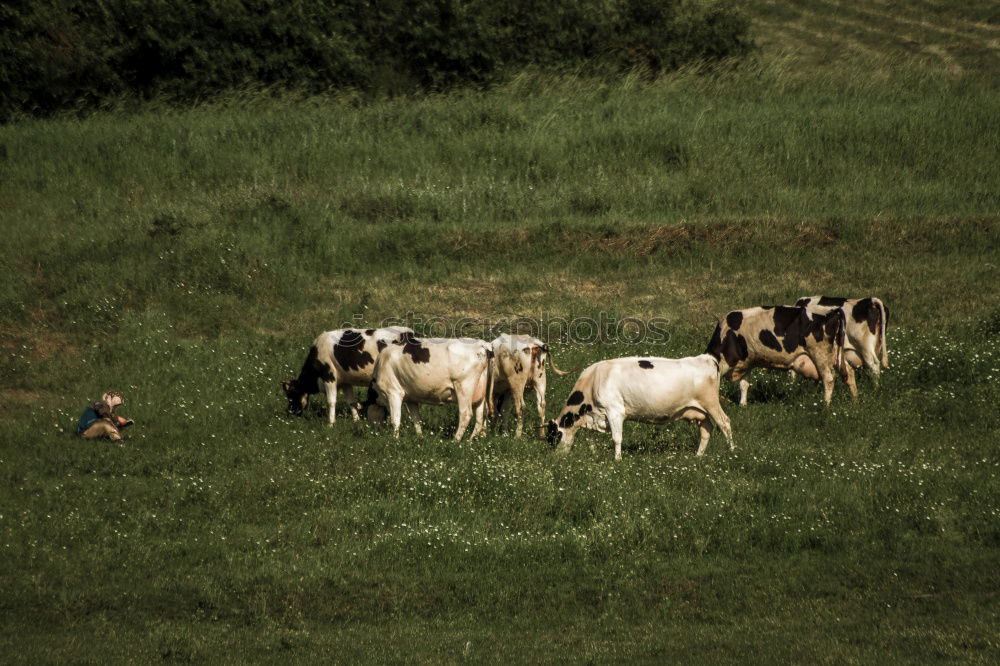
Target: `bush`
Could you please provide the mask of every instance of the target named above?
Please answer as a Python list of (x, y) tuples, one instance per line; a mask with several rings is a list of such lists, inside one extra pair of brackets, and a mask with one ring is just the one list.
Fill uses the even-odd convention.
[(491, 82), (511, 70), (529, 65), (590, 70), (641, 68), (654, 74), (695, 60), (731, 57), (748, 50), (748, 20), (741, 11), (711, 0), (553, 0), (543, 3), (514, 0), (210, 0), (198, 3), (177, 3), (166, 0), (52, 0), (44, 3), (16, 0), (0, 5), (0, 120), (20, 114), (39, 115), (72, 108), (89, 109), (124, 98), (190, 101), (235, 88), (260, 86), (316, 92), (346, 88), (394, 93)]

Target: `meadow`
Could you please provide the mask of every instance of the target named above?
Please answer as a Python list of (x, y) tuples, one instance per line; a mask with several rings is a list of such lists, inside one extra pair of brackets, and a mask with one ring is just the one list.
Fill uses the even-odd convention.
[[(996, 458), (1000, 369), (1000, 146), (997, 20), (990, 3), (752, 3), (759, 53), (742, 62), (648, 78), (595, 79), (527, 72), (489, 90), (373, 100), (349, 93), (317, 97), (242, 92), (186, 109), (166, 105), (0, 125), (0, 269), (0, 388), (8, 411), (0, 423), (0, 653), (5, 663), (197, 661), (396, 662), (995, 662), (1000, 656), (1000, 459)], [(484, 335), (500, 317), (668, 319), (668, 342), (550, 340), (562, 368), (632, 354), (684, 356), (700, 353), (725, 310), (819, 294), (880, 296), (890, 307), (890, 367), (878, 391), (862, 376), (857, 404), (839, 383), (829, 410), (813, 384), (759, 372), (745, 409), (735, 407), (735, 385), (722, 386), (738, 449), (713, 436), (705, 458), (695, 459), (693, 427), (626, 424), (624, 460), (613, 464), (609, 436), (584, 434), (568, 456), (557, 459), (542, 440), (496, 432), (483, 440), (454, 444), (454, 408), (425, 408), (426, 434), (393, 437), (343, 412), (331, 429), (316, 403), (303, 419), (287, 416), (279, 382), (295, 375), (314, 336), (330, 327), (406, 316), (468, 321), (467, 334)], [(81, 410), (107, 386), (122, 389), (134, 426), (123, 446), (77, 440), (72, 433)], [(549, 416), (557, 414), (576, 377), (549, 376)]]

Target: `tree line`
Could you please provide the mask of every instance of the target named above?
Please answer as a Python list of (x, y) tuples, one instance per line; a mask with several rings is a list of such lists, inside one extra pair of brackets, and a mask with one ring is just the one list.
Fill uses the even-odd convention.
[(349, 0), (201, 0), (195, 3), (166, 0), (10, 0), (0, 5), (0, 120), (78, 109), (88, 110), (123, 99), (163, 99), (172, 102), (198, 101), (227, 90), (255, 87), (299, 90), (313, 93), (339, 89), (392, 93), (447, 89), (459, 85), (486, 85), (524, 67), (600, 72), (640, 69), (653, 75), (694, 61), (730, 58), (749, 50), (748, 17), (732, 3), (715, 0)]

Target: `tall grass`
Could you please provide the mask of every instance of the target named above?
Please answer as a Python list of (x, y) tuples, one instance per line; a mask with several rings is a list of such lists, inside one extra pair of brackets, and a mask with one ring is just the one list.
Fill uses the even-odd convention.
[[(735, 292), (700, 289), (701, 309), (718, 312), (746, 298), (793, 298), (804, 289), (871, 290), (877, 282), (910, 312), (913, 280), (948, 280), (927, 303), (962, 296), (950, 289), (952, 271), (989, 272), (989, 263), (937, 266), (934, 257), (962, 255), (972, 243), (988, 254), (995, 252), (998, 180), (996, 90), (920, 71), (835, 73), (810, 78), (782, 69), (781, 62), (707, 76), (690, 71), (649, 85), (630, 78), (617, 84), (524, 77), (492, 93), (447, 95), (355, 106), (350, 99), (265, 100), (240, 98), (195, 109), (21, 124), (2, 128), (5, 223), (16, 229), (4, 258), (16, 278), (5, 285), (0, 307), (21, 323), (36, 309), (86, 330), (110, 322), (94, 303), (93, 285), (103, 285), (109, 311), (155, 306), (180, 320), (202, 302), (239, 314), (247, 301), (297, 318), (304, 307), (322, 303), (321, 314), (308, 322), (312, 328), (368, 305), (380, 316), (394, 315), (415, 292), (428, 299), (427, 283), (490, 284), (470, 302), (467, 291), (434, 307), (484, 311), (549, 302), (544, 295), (524, 303), (519, 296), (544, 274), (572, 284), (600, 270), (605, 279), (632, 280), (634, 273), (691, 272), (725, 284), (735, 262), (748, 272)], [(809, 284), (789, 286), (788, 273), (809, 267)], [(924, 317), (939, 317), (939, 310), (914, 303)], [(934, 255), (925, 262), (911, 262), (914, 251)], [(990, 307), (979, 299), (972, 312)]]

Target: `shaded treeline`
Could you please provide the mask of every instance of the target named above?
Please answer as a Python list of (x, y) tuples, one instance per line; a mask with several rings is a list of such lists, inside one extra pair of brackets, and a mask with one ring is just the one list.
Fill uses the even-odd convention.
[(542, 4), (520, 0), (298, 0), (278, 3), (271, 0), (210, 0), (198, 3), (176, 3), (159, 0), (57, 0), (41, 3), (16, 0), (0, 6), (0, 120), (70, 109), (89, 109), (127, 99), (159, 98), (178, 103), (201, 99), (224, 90), (256, 86), (313, 91), (347, 88), (382, 93), (436, 90), (462, 84), (485, 84), (524, 66), (580, 69), (584, 71), (639, 69), (655, 73), (698, 59), (720, 59), (747, 51), (749, 20), (741, 11), (712, 0), (553, 0)]

